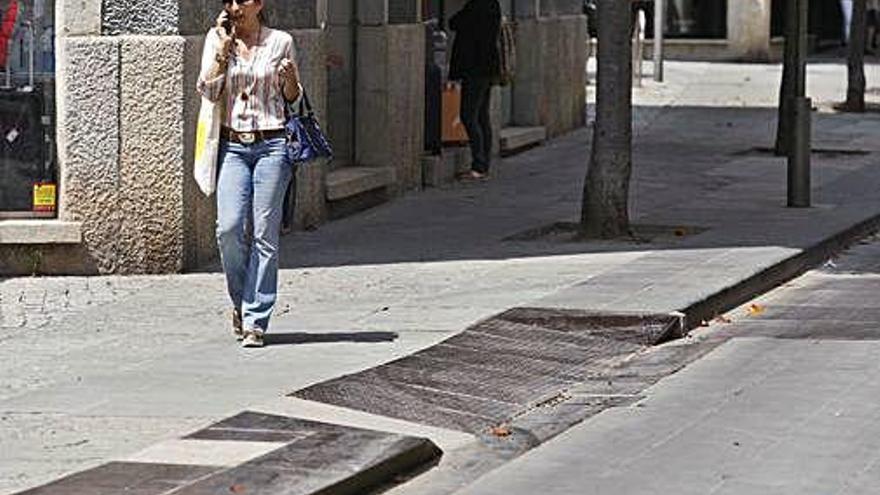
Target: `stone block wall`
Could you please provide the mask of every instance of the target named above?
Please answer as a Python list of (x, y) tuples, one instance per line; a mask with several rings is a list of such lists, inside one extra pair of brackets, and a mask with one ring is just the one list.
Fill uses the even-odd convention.
[[(312, 28), (291, 31), (297, 51), (297, 61), (300, 67), (302, 84), (308, 95), (319, 122), (325, 127), (328, 120), (328, 107), (327, 38), (325, 30)], [(299, 228), (316, 226), (326, 221), (327, 215), (325, 196), (325, 179), (329, 169), (329, 163), (323, 160), (299, 167), (296, 174), (296, 195), (295, 223)]]
[(513, 87), (513, 124), (520, 126), (545, 126), (550, 137), (567, 132), (584, 124), (585, 87), (586, 83), (585, 68), (587, 57), (587, 33), (585, 16), (580, 15), (567, 15), (552, 17), (519, 18), (516, 22), (517, 56), (517, 70)]
[(216, 209), (215, 196), (205, 197), (196, 184), (192, 172), (194, 156), (195, 128), (200, 106), (200, 99), (195, 91), (204, 43), (204, 34), (184, 36), (185, 41), (183, 97), (184, 103), (184, 139), (183, 192), (182, 203), (184, 219), (184, 267), (195, 267), (205, 264), (216, 257), (215, 228)]
[(184, 115), (184, 40), (176, 36), (136, 36), (120, 38), (119, 119), (120, 149), (118, 161), (120, 225), (117, 248), (117, 266), (127, 273), (173, 272), (183, 269), (184, 232), (183, 191), (185, 170), (184, 147), (185, 122)]
[(331, 18), (327, 31), (326, 44), (327, 56), (328, 112), (326, 124), (328, 135), (334, 147), (334, 160), (332, 164), (333, 168), (349, 165), (354, 162), (354, 128), (353, 121), (355, 117), (353, 93), (352, 89), (355, 59), (352, 47), (353, 29), (347, 17), (337, 20)]
[(57, 120), (58, 157), (60, 166), (60, 219), (82, 222), (83, 247), (88, 250), (89, 258), (85, 264), (103, 273), (114, 272), (118, 267), (118, 241), (122, 215), (119, 192), (119, 162), (120, 140), (119, 115), (120, 39), (94, 36), (60, 38), (57, 45), (58, 68), (57, 81), (58, 99)]
[(363, 26), (358, 31), (358, 44), (357, 113), (358, 117), (356, 125), (357, 139), (356, 161), (360, 165), (375, 167), (391, 167), (396, 175), (394, 189), (402, 191), (421, 187), (421, 156), (423, 147), (424, 121), (424, 27), (419, 24)]
[[(219, 4), (209, 0), (58, 0), (58, 152), (60, 167), (59, 220), (81, 222), (82, 242), (75, 245), (0, 246), (0, 273), (168, 273), (203, 265), (217, 255), (214, 238), (215, 197), (206, 198), (198, 189), (192, 177), (194, 135), (200, 99), (195, 90), (205, 32), (219, 11)], [(319, 120), (327, 121), (327, 86), (325, 32), (318, 27), (326, 17), (326, 1), (298, 2), (290, 9), (267, 2), (267, 12), (272, 25), (290, 31), (294, 37), (303, 78)], [(297, 222), (301, 225), (316, 225), (325, 220), (324, 181), (327, 163), (315, 163), (298, 173)]]
[[(201, 266), (217, 256), (214, 238), (215, 198), (202, 195), (192, 177), (194, 134), (200, 99), (195, 90), (204, 36), (221, 8), (215, 0), (57, 0), (58, 32), (57, 121), (60, 170), (60, 220), (81, 222), (82, 243), (74, 245), (0, 246), (0, 273), (143, 273), (174, 272)], [(265, 0), (271, 26), (293, 33), (303, 80), (318, 116), (333, 140), (337, 158), (334, 163), (312, 163), (297, 170), (297, 225), (316, 226), (327, 219), (326, 176), (334, 168), (353, 165), (391, 169), (394, 180), (388, 191), (393, 195), (421, 187), (424, 119), (424, 27), (418, 20), (417, 0), (297, 0)], [(572, 0), (504, 0), (517, 15), (518, 75), (511, 93), (513, 125), (544, 125), (552, 136), (583, 125), (586, 24), (582, 15), (558, 15), (572, 10)], [(495, 131), (501, 126), (501, 90), (496, 89), (492, 112)], [(549, 9), (557, 14), (547, 17), (540, 13)]]

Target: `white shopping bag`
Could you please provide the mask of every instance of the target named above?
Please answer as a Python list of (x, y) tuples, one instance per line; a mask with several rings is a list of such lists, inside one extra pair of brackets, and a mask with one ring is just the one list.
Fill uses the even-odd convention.
[(207, 197), (215, 192), (216, 186), (218, 154), (220, 137), (220, 129), (223, 106), (221, 102), (215, 103), (203, 97), (201, 103), (197, 126), (195, 146), (194, 177), (200, 189)]

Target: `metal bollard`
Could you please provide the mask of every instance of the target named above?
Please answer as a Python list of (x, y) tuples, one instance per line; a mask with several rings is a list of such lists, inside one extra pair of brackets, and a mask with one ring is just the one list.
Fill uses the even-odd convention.
[(654, 0), (654, 26), (653, 49), (654, 73), (654, 80), (657, 82), (663, 82), (664, 78), (663, 57), (664, 32), (665, 22), (665, 0)]
[(791, 148), (788, 158), (787, 188), (788, 207), (811, 207), (811, 133), (812, 103), (809, 97), (796, 97), (791, 100), (791, 108), (793, 112), (793, 128), (791, 132)]
[(646, 18), (644, 10), (638, 10), (633, 33), (634, 42), (633, 59), (633, 78), (637, 87), (642, 87), (643, 68), (644, 48)]

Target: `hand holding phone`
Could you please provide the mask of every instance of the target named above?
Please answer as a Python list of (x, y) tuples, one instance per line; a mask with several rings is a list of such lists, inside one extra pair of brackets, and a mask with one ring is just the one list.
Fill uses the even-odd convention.
[(216, 26), (220, 32), (221, 38), (225, 36), (228, 37), (234, 37), (234, 31), (231, 19), (228, 12), (224, 9), (217, 17)]
[(230, 19), (227, 11), (223, 10), (217, 17), (216, 22), (215, 29), (220, 40), (220, 44), (218, 47), (216, 57), (218, 57), (218, 61), (227, 60), (232, 51), (234, 34), (234, 28)]

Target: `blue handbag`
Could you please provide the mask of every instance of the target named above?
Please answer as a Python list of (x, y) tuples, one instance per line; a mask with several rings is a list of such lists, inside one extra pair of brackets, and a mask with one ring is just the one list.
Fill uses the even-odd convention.
[(303, 91), (303, 96), (300, 100), (298, 111), (294, 112), (291, 105), (287, 105), (288, 115), (285, 127), (287, 140), (288, 156), (294, 164), (302, 163), (321, 158), (331, 159), (333, 155), (332, 149), (328, 140), (322, 131), (315, 116), (307, 94)]

